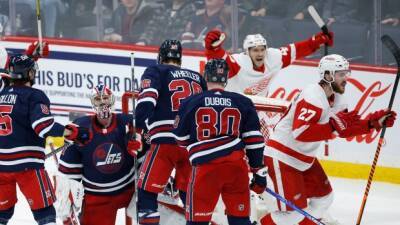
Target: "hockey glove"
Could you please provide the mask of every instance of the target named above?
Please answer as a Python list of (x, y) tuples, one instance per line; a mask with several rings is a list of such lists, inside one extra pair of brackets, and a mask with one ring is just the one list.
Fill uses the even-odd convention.
[(216, 50), (220, 48), (224, 42), (224, 36), (226, 35), (219, 30), (215, 29), (207, 33), (205, 39), (205, 48), (209, 50)]
[(138, 153), (142, 150), (142, 138), (141, 134), (137, 133), (136, 134), (136, 138), (133, 140), (129, 140), (127, 146), (127, 150), (130, 155), (134, 157), (137, 157)]
[(333, 129), (334, 130), (339, 134), (339, 137), (349, 137), (353, 135), (353, 127), (357, 127), (355, 125), (359, 124), (360, 122), (360, 116), (358, 115), (358, 111), (353, 110), (355, 111), (347, 112), (342, 111), (338, 113), (331, 116), (329, 122)]
[(255, 193), (260, 194), (264, 192), (267, 186), (267, 182), (266, 178), (268, 171), (267, 167), (263, 167), (259, 168), (252, 168), (251, 170), (253, 173), (253, 177), (250, 184), (250, 189), (255, 192)]
[(78, 125), (72, 123), (65, 126), (66, 132), (68, 132), (65, 136), (66, 139), (74, 142), (79, 145), (84, 145), (88, 144), (91, 140), (93, 136), (93, 133), (88, 129), (83, 127), (79, 127)]
[(61, 176), (54, 176), (54, 183), (57, 201), (55, 202), (55, 206), (57, 215), (62, 221), (66, 220), (71, 216), (72, 212), (72, 206), (78, 213), (81, 208), (84, 195), (84, 188), (81, 182)]
[(38, 41), (34, 41), (36, 42), (32, 42), (28, 47), (26, 51), (26, 55), (31, 56), (35, 59), (35, 62), (38, 58), (47, 57), (48, 57), (49, 53), (49, 44), (46, 42), (42, 42), (42, 47), (41, 49)]
[(396, 118), (397, 115), (395, 111), (383, 110), (379, 110), (369, 115), (368, 119), (369, 123), (369, 127), (372, 128), (376, 129), (378, 132), (383, 127), (383, 123), (384, 125), (385, 123), (386, 127), (392, 127)]
[(319, 33), (314, 35), (313, 35), (310, 40), (312, 47), (312, 48), (316, 49), (320, 48), (321, 45), (326, 44), (329, 46), (333, 46), (333, 42), (334, 34), (333, 32), (329, 32), (329, 35), (325, 34), (322, 32)]

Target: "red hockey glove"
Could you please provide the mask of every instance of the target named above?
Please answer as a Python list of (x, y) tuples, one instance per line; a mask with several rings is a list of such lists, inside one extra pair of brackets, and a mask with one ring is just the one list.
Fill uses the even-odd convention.
[(137, 157), (138, 153), (142, 150), (142, 138), (141, 134), (137, 133), (136, 135), (136, 139), (132, 140), (129, 140), (127, 146), (127, 150), (130, 155), (134, 157)]
[(397, 115), (395, 111), (383, 110), (379, 110), (369, 115), (368, 119), (370, 128), (373, 128), (377, 130), (378, 131), (383, 127), (383, 123), (384, 125), (385, 123), (386, 127), (392, 127), (396, 118)]
[(72, 123), (67, 125), (66, 124), (65, 128), (69, 133), (70, 134), (66, 134), (65, 137), (66, 139), (74, 142), (79, 145), (85, 145), (89, 143), (93, 137), (93, 133), (89, 129), (82, 127), (79, 126), (75, 124)]
[(224, 42), (225, 36), (225, 34), (219, 30), (215, 29), (207, 33), (205, 39), (205, 48), (209, 50), (216, 50), (221, 47)]
[(360, 123), (360, 116), (358, 115), (358, 111), (356, 111), (346, 112), (342, 111), (330, 117), (329, 123), (333, 128), (334, 130), (338, 132), (339, 136), (340, 137), (344, 138), (345, 137), (349, 137), (353, 135), (353, 130), (357, 127), (356, 125)]
[(255, 193), (260, 194), (264, 192), (267, 186), (267, 182), (266, 178), (268, 171), (269, 170), (265, 167), (260, 167), (262, 168), (251, 168), (251, 172), (253, 172), (253, 177), (250, 184), (250, 189), (255, 192)]
[(313, 35), (310, 40), (311, 44), (314, 49), (319, 49), (322, 44), (326, 44), (329, 46), (333, 46), (334, 33), (333, 32), (329, 32), (329, 35), (325, 34), (322, 32), (319, 33), (314, 35)]
[(46, 57), (48, 57), (49, 53), (49, 44), (46, 42), (42, 42), (42, 49), (41, 49), (38, 41), (34, 41), (36, 42), (32, 42), (28, 47), (26, 51), (26, 55), (31, 56), (36, 60), (39, 58)]

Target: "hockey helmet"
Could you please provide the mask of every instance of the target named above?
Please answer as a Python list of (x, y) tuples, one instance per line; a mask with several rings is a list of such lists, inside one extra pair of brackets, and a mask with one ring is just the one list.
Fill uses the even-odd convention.
[(33, 86), (34, 80), (34, 76), (36, 72), (38, 69), (38, 67), (36, 63), (33, 59), (26, 55), (22, 54), (17, 54), (10, 57), (10, 61), (8, 70), (9, 70), (11, 80), (15, 80), (30, 81)]
[(265, 46), (267, 49), (267, 42), (265, 38), (260, 34), (250, 34), (246, 36), (243, 43), (243, 48), (247, 53), (249, 49), (250, 48), (260, 46)]
[(205, 66), (204, 77), (207, 82), (211, 82), (220, 83), (226, 85), (228, 78), (229, 67), (225, 60), (221, 59), (210, 59)]
[(106, 119), (110, 117), (112, 112), (115, 101), (115, 97), (111, 90), (105, 85), (101, 84), (99, 84), (93, 88), (92, 93), (90, 98), (92, 105), (93, 108), (97, 115), (100, 119)]
[(181, 42), (178, 40), (165, 40), (161, 45), (159, 49), (158, 59), (158, 63), (160, 64), (169, 59), (174, 59), (179, 61), (180, 62), (181, 61), (182, 53), (182, 49)]
[[(332, 54), (330, 55), (325, 56), (320, 60), (319, 64), (318, 68), (319, 68), (320, 79), (323, 80), (328, 83), (334, 82), (334, 77), (333, 75), (337, 72), (341, 71), (345, 73), (342, 74), (348, 75), (350, 74), (349, 63), (343, 56), (336, 54)], [(325, 73), (328, 71), (332, 78), (331, 82), (327, 80), (325, 78)]]

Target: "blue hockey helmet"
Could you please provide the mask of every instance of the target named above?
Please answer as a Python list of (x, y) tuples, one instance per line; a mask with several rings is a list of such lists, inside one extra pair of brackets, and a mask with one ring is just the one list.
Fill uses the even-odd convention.
[(17, 54), (10, 57), (9, 70), (11, 80), (16, 80), (29, 81), (33, 84), (35, 74), (38, 68), (38, 67), (36, 63), (33, 59), (26, 55), (22, 54)]
[(205, 66), (204, 77), (207, 82), (221, 83), (224, 85), (226, 85), (228, 79), (228, 75), (229, 69), (228, 65), (224, 59), (210, 59)]
[(182, 49), (181, 42), (178, 40), (165, 40), (161, 45), (159, 49), (158, 59), (158, 63), (160, 64), (167, 60), (171, 59), (178, 60), (180, 64), (182, 56)]

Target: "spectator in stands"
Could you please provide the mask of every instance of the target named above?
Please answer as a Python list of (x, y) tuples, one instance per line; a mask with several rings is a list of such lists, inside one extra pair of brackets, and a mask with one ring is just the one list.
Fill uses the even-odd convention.
[(400, 7), (400, 1), (398, 0), (384, 0), (386, 1), (382, 1), (382, 19), (381, 23), (386, 25), (397, 26), (400, 24), (400, 11), (399, 13)]
[(160, 4), (156, 2), (148, 2), (144, 0), (121, 0), (121, 3), (115, 11), (113, 12), (111, 24), (105, 29), (105, 33), (104, 40), (107, 41), (117, 42), (140, 43), (149, 43), (146, 36), (144, 35), (144, 31), (148, 25), (148, 22), (154, 20), (154, 16), (155, 17), (161, 14), (160, 9)]
[(317, 1), (315, 0), (288, 0), (284, 1), (280, 0), (267, 0), (266, 5), (266, 16), (284, 18), (298, 20), (304, 20), (306, 15), (307, 15), (307, 9), (308, 5), (312, 4)]
[[(66, 7), (61, 0), (41, 0), (41, 9), (43, 28), (43, 35), (47, 37), (57, 37), (57, 28), (56, 24), (58, 19), (63, 16), (66, 11)], [(36, 23), (36, 19), (34, 17), (36, 14), (36, 1), (30, 0), (15, 0), (17, 12), (20, 7), (24, 7), (24, 5), (30, 6), (30, 8), (20, 14), (21, 19), (23, 23)], [(30, 35), (29, 33), (26, 35)], [(17, 16), (18, 18), (18, 11)], [(33, 14), (33, 19), (32, 17)]]
[(208, 31), (214, 29), (218, 29), (226, 32), (229, 25), (225, 17), (230, 11), (225, 4), (225, 0), (204, 0), (205, 5), (204, 9), (201, 9), (197, 11), (195, 16), (191, 18), (190, 22), (186, 26), (185, 31), (182, 35), (182, 44), (184, 47), (195, 48), (202, 48), (204, 38)]
[(164, 1), (163, 8), (162, 6), (161, 14), (156, 17), (152, 20), (148, 22), (147, 27), (144, 32), (144, 36), (146, 36), (146, 42), (141, 42), (136, 44), (143, 44), (160, 45), (162, 41), (166, 39), (170, 39), (179, 40), (185, 29), (186, 25), (195, 13), (196, 12), (196, 8), (194, 4), (191, 0), (174, 0), (170, 1)]
[(246, 12), (247, 12), (252, 16), (264, 16), (266, 15), (266, 11), (267, 1), (269, 0), (242, 0), (244, 1), (240, 1), (239, 6), (242, 9)]
[(355, 22), (362, 22), (360, 19), (359, 15), (361, 8), (360, 9), (361, 3), (365, 2), (362, 0), (322, 0), (321, 2), (323, 11), (322, 16), (325, 19), (328, 26), (336, 22), (342, 23)]

